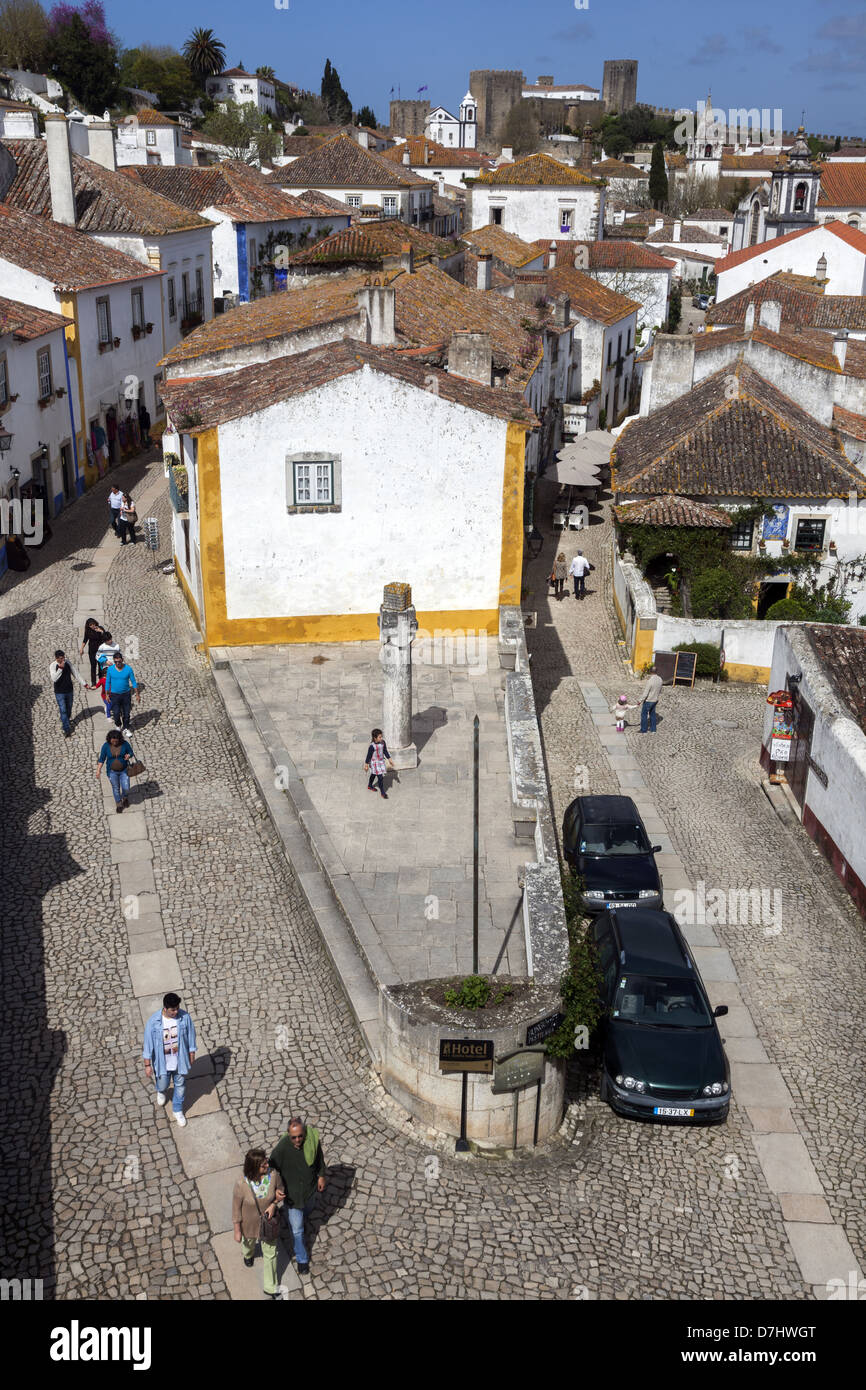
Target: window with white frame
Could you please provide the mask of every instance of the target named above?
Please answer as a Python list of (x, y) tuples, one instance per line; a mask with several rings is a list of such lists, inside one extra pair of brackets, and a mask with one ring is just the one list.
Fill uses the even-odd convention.
[(52, 395), (53, 390), (50, 351), (47, 347), (38, 351), (37, 358), (39, 391), (38, 399), (43, 400)]
[(108, 296), (96, 299), (96, 305), (98, 340), (99, 344), (107, 344), (112, 342), (110, 304)]
[(388, 195), (383, 195), (383, 211), (387, 214), (393, 215), (396, 214), (397, 208), (397, 200), (396, 196)]
[(570, 234), (573, 224), (573, 211), (569, 209), (560, 209), (560, 232), (563, 234)]
[(146, 131), (146, 146), (156, 146), (156, 131), (148, 128)]
[(341, 511), (341, 456), (332, 454), (307, 452), (286, 456), (287, 509), (291, 514), (307, 511)]
[(134, 289), (131, 294), (132, 304), (132, 326), (142, 329), (145, 327), (143, 295), (143, 289)]
[(349, 207), (358, 208), (361, 206), (361, 197), (358, 195), (348, 195), (345, 200)]
[(826, 521), (818, 518), (798, 518), (796, 523), (795, 542), (795, 549), (802, 551), (823, 551), (826, 526)]

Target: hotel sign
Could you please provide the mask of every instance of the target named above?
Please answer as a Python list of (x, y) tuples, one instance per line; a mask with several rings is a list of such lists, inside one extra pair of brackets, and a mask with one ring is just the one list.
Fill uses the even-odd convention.
[(493, 1070), (494, 1056), (494, 1040), (478, 1039), (440, 1039), (439, 1048), (440, 1071), (444, 1073), (470, 1072), (491, 1074)]

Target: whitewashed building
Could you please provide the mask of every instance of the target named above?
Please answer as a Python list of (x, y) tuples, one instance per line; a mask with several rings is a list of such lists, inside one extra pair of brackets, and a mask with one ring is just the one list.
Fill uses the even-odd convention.
[[(187, 475), (185, 510), (177, 519), (176, 567), (190, 607), (208, 646), (374, 640), (383, 583), (398, 572), (411, 582), (419, 620), (425, 627), (498, 631), (499, 604), (519, 603), (523, 547), (524, 438), (535, 422), (518, 395), (380, 348), (348, 341), (166, 388), (167, 403)], [(380, 557), (376, 547), (384, 534), (389, 540)], [(466, 479), (471, 479), (471, 505), (467, 505)]]
[(459, 108), (459, 116), (455, 117), (452, 113), (442, 106), (438, 106), (429, 112), (425, 125), (425, 137), (447, 148), (466, 149), (475, 149), (477, 145), (477, 102), (468, 90)]
[(594, 241), (603, 234), (605, 189), (604, 182), (542, 154), (536, 154), (479, 174), (471, 190), (470, 220), (473, 228), (496, 224), (526, 241), (558, 238)]
[(173, 121), (160, 112), (152, 109), (141, 109), (134, 115), (128, 116), (118, 125), (115, 146), (117, 167), (140, 164), (173, 165), (192, 165), (194, 161), (189, 135), (178, 122)]
[(239, 68), (232, 68), (207, 78), (206, 85), (207, 93), (215, 103), (222, 105), (233, 102), (239, 105), (246, 104), (254, 104), (261, 113), (276, 115), (276, 96), (273, 82), (256, 74), (251, 74)]
[(818, 278), (825, 284), (827, 292), (836, 295), (863, 295), (866, 291), (866, 233), (837, 221), (792, 232), (784, 236), (735, 251), (716, 262), (717, 285), (716, 298), (719, 303), (743, 289), (780, 271)]
[(424, 228), (435, 216), (433, 186), (429, 178), (423, 178), (385, 154), (378, 154), (361, 146), (349, 134), (341, 133), (300, 158), (276, 170), (268, 177), (289, 195), (298, 195), (309, 190), (322, 192), (346, 204), (355, 216), (390, 217)]

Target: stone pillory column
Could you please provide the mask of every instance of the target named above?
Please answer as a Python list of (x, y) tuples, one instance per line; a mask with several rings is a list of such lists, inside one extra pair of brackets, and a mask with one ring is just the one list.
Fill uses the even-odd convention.
[(418, 767), (417, 750), (412, 740), (411, 724), (412, 702), (412, 664), (411, 647), (418, 625), (409, 584), (395, 582), (386, 584), (379, 617), (380, 639), (380, 658), (384, 674), (383, 731), (395, 767), (399, 770)]

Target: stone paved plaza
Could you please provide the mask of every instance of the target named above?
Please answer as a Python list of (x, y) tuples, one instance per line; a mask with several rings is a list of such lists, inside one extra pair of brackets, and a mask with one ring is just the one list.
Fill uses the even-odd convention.
[[(147, 766), (131, 821), (143, 820), (165, 951), (172, 952), (211, 1068), (205, 1124), (219, 1111), (239, 1146), (270, 1144), (294, 1109), (321, 1127), (331, 1178), (316, 1225), (311, 1277), (291, 1282), (291, 1298), (812, 1298), (790, 1237), (791, 1211), (766, 1179), (747, 1105), (735, 1099), (727, 1126), (710, 1130), (654, 1128), (620, 1120), (598, 1101), (595, 1080), (576, 1062), (562, 1137), (511, 1162), (466, 1158), (416, 1132), (375, 1082), (351, 1015), (228, 723), (175, 582), (155, 570), (144, 547), (120, 549), (106, 565), (107, 484), (63, 514), (29, 572), (0, 582), (3, 783), (9, 788), (2, 826), (8, 930), (0, 1001), (22, 1063), (2, 1078), (4, 1277), (43, 1277), (48, 1297), (249, 1298), (259, 1297), (259, 1268), (245, 1272), (204, 1177), (191, 1177), (182, 1135), (154, 1105), (139, 1062), (144, 981), (136, 981), (125, 904), (118, 846), (96, 776), (92, 717), (77, 697), (74, 736), (63, 741), (47, 668), (57, 645), (77, 654), (75, 617), (89, 592), (104, 594), (104, 619), (123, 643), (137, 639), (136, 673), (146, 684), (130, 741)], [(701, 686), (664, 693), (657, 737), (624, 736), (689, 876), (715, 886), (778, 885), (784, 894), (784, 930), (773, 938), (739, 924), (717, 928), (770, 1061), (782, 1076), (834, 1229), (844, 1230), (860, 1267), (866, 1258), (861, 1117), (856, 1101), (864, 1048), (858, 1022), (866, 978), (863, 926), (810, 841), (783, 828), (761, 791), (757, 755), (763, 695), (752, 688)], [(606, 700), (638, 689), (625, 667), (605, 592), (606, 526), (593, 524), (579, 539), (597, 566), (586, 602), (549, 603), (544, 580), (558, 536), (526, 570), (526, 606), (539, 616), (528, 637), (557, 818), (574, 793), (575, 768), (584, 768), (594, 791), (619, 789), (579, 683), (594, 684)], [(169, 521), (159, 463), (149, 465), (163, 537)], [(117, 469), (122, 486), (141, 492), (142, 465)], [(397, 790), (377, 811), (398, 810)]]
[(526, 955), (518, 874), (534, 847), (515, 843), (511, 817), (511, 788), (504, 720), (504, 674), (499, 665), (496, 639), (483, 639), (468, 652), (473, 664), (446, 665), (423, 659), (414, 661), (413, 736), (418, 749), (419, 767), (386, 775), (387, 804), (369, 792), (363, 766), (371, 729), (382, 720), (382, 671), (377, 643), (225, 650), (241, 686), (263, 702), (322, 820), (340, 860), (352, 876), (398, 976), (407, 981), (471, 970), (473, 894), (473, 719), (479, 716), (479, 960), (482, 971), (525, 975)]

